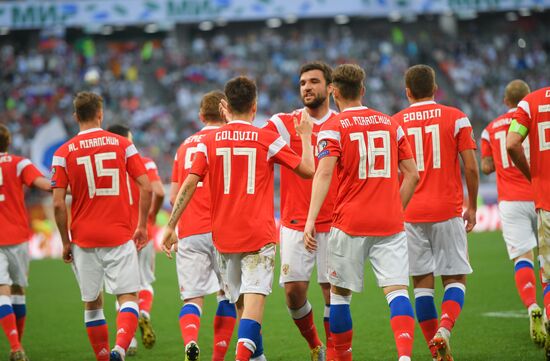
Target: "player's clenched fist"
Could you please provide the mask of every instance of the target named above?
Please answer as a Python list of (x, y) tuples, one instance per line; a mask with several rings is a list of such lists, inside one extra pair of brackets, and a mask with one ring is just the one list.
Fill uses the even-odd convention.
[(73, 259), (71, 244), (69, 243), (63, 245), (63, 252), (62, 256), (65, 263), (70, 263), (74, 260)]
[(162, 251), (166, 254), (168, 258), (172, 259), (172, 256), (171, 253), (173, 249), (176, 253), (177, 251), (177, 237), (174, 229), (167, 227), (164, 232), (162, 246)]

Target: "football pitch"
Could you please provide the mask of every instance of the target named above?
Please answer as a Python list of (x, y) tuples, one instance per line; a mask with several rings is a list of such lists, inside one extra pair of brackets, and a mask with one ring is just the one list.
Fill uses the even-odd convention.
[[(455, 360), (471, 361), (495, 359), (502, 361), (544, 360), (544, 352), (532, 343), (528, 334), (528, 318), (515, 289), (512, 263), (507, 258), (504, 244), (499, 233), (484, 233), (469, 235), (469, 250), (474, 273), (468, 280), (465, 303), (462, 314), (453, 332), (451, 343)], [(32, 261), (30, 277), (31, 286), (28, 291), (28, 319), (23, 343), (31, 360), (36, 361), (70, 360), (95, 360), (87, 339), (83, 318), (83, 309), (76, 282), (70, 267), (59, 260)], [(389, 322), (389, 309), (381, 290), (376, 287), (370, 266), (366, 269), (365, 290), (362, 294), (353, 294), (352, 309), (354, 333), (353, 346), (354, 360), (397, 360), (396, 353)], [(157, 333), (157, 342), (153, 350), (146, 350), (140, 345), (137, 356), (126, 360), (184, 360), (183, 347), (178, 324), (178, 316), (181, 305), (175, 271), (175, 261), (170, 261), (162, 254), (158, 254), (154, 301), (152, 313), (153, 324)], [(263, 328), (265, 354), (269, 361), (284, 360), (309, 360), (308, 348), (290, 318), (286, 309), (283, 291), (277, 284), (277, 271), (272, 295), (268, 297)], [(199, 340), (203, 361), (210, 360), (212, 344), (212, 327), (216, 304), (215, 296), (209, 296), (204, 307)], [(318, 328), (324, 340), (322, 322), (322, 298), (318, 287), (314, 283), (310, 293)], [(421, 332), (417, 325), (415, 332), (415, 345), (412, 360), (431, 360)], [(105, 301), (105, 312), (113, 341), (115, 320), (114, 297), (108, 296)], [(0, 357), (7, 355), (8, 349), (5, 337), (0, 337)], [(226, 360), (233, 360), (236, 332)], [(441, 285), (437, 286), (437, 296), (440, 301), (442, 293)], [(538, 289), (539, 302), (541, 297), (539, 284)]]

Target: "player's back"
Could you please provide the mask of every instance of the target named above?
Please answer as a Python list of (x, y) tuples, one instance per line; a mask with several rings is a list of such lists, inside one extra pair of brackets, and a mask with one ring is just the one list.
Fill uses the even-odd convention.
[(34, 180), (41, 175), (28, 159), (7, 153), (0, 153), (0, 227), (2, 231), (0, 233), (0, 246), (12, 245), (20, 243), (28, 240), (30, 236), (30, 231), (27, 214), (24, 201), (23, 185), (31, 186)]
[(273, 189), (273, 163), (277, 162), (294, 169), (300, 162), (300, 157), (291, 151), (281, 137), (271, 131), (255, 127), (248, 122), (236, 120), (208, 134), (200, 146), (208, 164), (208, 180), (210, 184), (211, 196), (213, 240), (219, 251), (226, 253), (236, 253), (256, 251), (265, 245), (274, 242), (275, 236)]
[(135, 176), (143, 174), (144, 170), (143, 164), (134, 145), (125, 138), (98, 128), (94, 128), (80, 133), (61, 146), (55, 153), (52, 165), (54, 173), (52, 181), (52, 188), (70, 186), (72, 197), (71, 211), (72, 215), (71, 230), (72, 241), (81, 247), (112, 247), (120, 245), (131, 239), (133, 233), (130, 208), (124, 205), (129, 204), (129, 195), (126, 175), (127, 171)]
[(385, 114), (363, 107), (347, 108), (324, 125), (319, 136), (319, 157), (330, 156), (339, 156), (337, 167), (339, 185), (333, 219), (333, 226), (351, 235), (358, 236), (387, 236), (403, 231), (403, 214), (399, 191), (398, 166), (399, 159), (411, 158), (410, 149), (400, 126)]
[(413, 196), (405, 212), (405, 221), (410, 222), (438, 222), (461, 216), (463, 204), (463, 189), (459, 161), (459, 153), (468, 149), (477, 149), (472, 134), (472, 128), (468, 117), (462, 112), (455, 108), (438, 104), (433, 101), (416, 103), (394, 115), (394, 119), (401, 124), (411, 145), (419, 171), (420, 179)]
[[(211, 204), (208, 178), (204, 178), (204, 182), (199, 182), (192, 198), (179, 220), (177, 232), (179, 239), (193, 235), (208, 233), (212, 232), (212, 222), (210, 204)], [(195, 156), (198, 150), (198, 145), (203, 141), (205, 136), (220, 127), (214, 126), (206, 126), (198, 132), (185, 139), (178, 149), (174, 161), (174, 165), (172, 175), (172, 182), (177, 183), (180, 187), (185, 179), (189, 174)]]
[(526, 96), (519, 104), (514, 116), (518, 123), (528, 128), (530, 145), (530, 155), (531, 181), (535, 197), (536, 207), (546, 210), (550, 210), (550, 108), (550, 87), (546, 87), (535, 91)]
[[(530, 183), (521, 172), (513, 163), (506, 150), (506, 138), (516, 107), (493, 120), (482, 132), (482, 156), (491, 156), (494, 163), (497, 181), (498, 201), (533, 201), (533, 194)], [(523, 144), (527, 156), (529, 152), (529, 139), (527, 137)]]

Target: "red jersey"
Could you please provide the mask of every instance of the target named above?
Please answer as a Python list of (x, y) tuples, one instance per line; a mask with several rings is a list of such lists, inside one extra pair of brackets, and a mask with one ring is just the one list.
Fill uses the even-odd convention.
[[(212, 232), (212, 228), (210, 192), (208, 178), (203, 182), (199, 183), (192, 198), (178, 222), (177, 230), (178, 238), (181, 239), (192, 235), (208, 233)], [(214, 126), (205, 126), (202, 130), (187, 138), (180, 146), (175, 157), (172, 175), (172, 182), (178, 184), (178, 190), (190, 172), (193, 161), (198, 150), (198, 146), (203, 140), (206, 135), (220, 127)]]
[(528, 129), (528, 133), (530, 145), (530, 159), (531, 181), (532, 187), (535, 197), (535, 208), (550, 211), (550, 87), (546, 87), (535, 91), (526, 96), (519, 104), (514, 116), (518, 123)]
[[(300, 231), (303, 231), (306, 223), (311, 198), (312, 186), (312, 180), (302, 178), (296, 174), (290, 169), (282, 167), (281, 172), (280, 188), (281, 196), (280, 202), (281, 214), (281, 224), (286, 227)], [(294, 151), (301, 156), (302, 154), (302, 144), (300, 136), (296, 132), (293, 119), (295, 117), (300, 118), (302, 110), (302, 108), (291, 113), (280, 113), (273, 116), (263, 128), (277, 132), (290, 147)], [(338, 183), (336, 175), (333, 178), (329, 191), (316, 221), (316, 232), (329, 232), (331, 226), (333, 209), (338, 187)], [(312, 143), (315, 155), (317, 156), (317, 137), (323, 124), (338, 114), (331, 110), (321, 119), (313, 119), (314, 123), (312, 137)], [(318, 161), (316, 156), (315, 161), (317, 167)]]
[(346, 233), (353, 236), (388, 236), (404, 231), (403, 212), (399, 189), (398, 168), (399, 161), (413, 157), (409, 144), (400, 126), (388, 116), (377, 111), (362, 106), (347, 109), (324, 124), (319, 135), (319, 159), (328, 156), (338, 157), (337, 168), (339, 185), (332, 225)]
[(95, 128), (81, 132), (63, 145), (55, 152), (52, 164), (52, 188), (66, 188), (70, 185), (72, 197), (70, 234), (72, 242), (83, 248), (102, 247), (113, 247), (121, 245), (131, 239), (134, 230), (132, 226), (130, 207), (120, 206), (129, 204), (129, 194), (126, 178), (126, 172), (134, 179), (147, 173), (135, 146), (127, 139), (99, 128)]
[[(140, 190), (139, 185), (131, 177), (127, 172), (126, 177), (127, 184), (129, 191), (129, 200), (131, 216), (132, 223), (131, 224), (132, 229), (136, 229), (139, 219), (139, 210)], [(145, 157), (140, 156), (143, 164), (147, 172), (147, 175), (150, 182), (160, 181), (161, 179), (158, 173), (158, 169), (156, 164), (151, 158)], [(148, 239), (151, 240), (153, 234), (154, 220), (148, 219), (147, 227), (148, 233)]]
[(255, 127), (248, 122), (235, 120), (220, 128), (209, 133), (198, 147), (198, 151), (190, 172), (203, 178), (207, 173), (210, 184), (213, 241), (219, 251), (225, 253), (240, 253), (257, 251), (267, 244), (275, 242), (273, 171), (273, 164), (277, 163), (294, 170), (301, 162), (301, 158), (275, 132)]
[[(498, 197), (498, 201), (532, 201), (534, 200), (530, 182), (524, 176), (514, 165), (507, 152), (506, 147), (506, 137), (516, 108), (512, 108), (506, 113), (493, 120), (483, 131), (481, 137), (481, 149), (482, 157), (493, 157), (496, 174)], [(529, 152), (529, 140), (527, 137), (523, 143), (527, 155)]]
[(466, 115), (458, 109), (438, 104), (434, 100), (416, 103), (394, 115), (394, 119), (403, 127), (414, 153), (420, 178), (414, 194), (405, 212), (405, 221), (414, 223), (427, 222), (440, 222), (456, 217), (461, 217), (463, 209), (463, 188), (459, 160), (459, 153), (468, 149), (476, 149), (471, 123)]
[(31, 186), (36, 179), (42, 175), (40, 171), (27, 159), (22, 157), (5, 153), (0, 153), (0, 246), (7, 246), (19, 244), (28, 241), (31, 236), (31, 232), (24, 201), (24, 194), (23, 185)]

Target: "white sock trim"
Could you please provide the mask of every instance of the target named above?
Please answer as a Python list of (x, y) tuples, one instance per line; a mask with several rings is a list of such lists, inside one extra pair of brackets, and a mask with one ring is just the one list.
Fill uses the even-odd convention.
[(529, 263), (534, 269), (534, 262), (531, 260), (527, 258), (519, 258), (519, 260), (518, 258), (514, 264), (515, 267), (519, 262), (525, 262)]
[(415, 288), (414, 290), (414, 294), (415, 298), (424, 297), (431, 297), (433, 298), (435, 294), (435, 290), (430, 288)]
[(324, 318), (329, 318), (330, 316), (330, 305), (328, 306), (325, 305), (324, 308)]
[(2, 295), (0, 297), (0, 306), (9, 305), (7, 306), (12, 306), (11, 296)]
[(202, 308), (197, 304), (192, 302), (188, 302), (183, 305), (185, 306), (190, 305), (195, 307), (199, 312), (199, 315), (202, 316)]
[(411, 361), (411, 358), (408, 356), (401, 356), (398, 361)]
[(112, 350), (115, 351), (116, 351), (121, 355), (124, 360), (125, 358), (125, 351), (121, 346), (117, 345), (115, 345)]
[(292, 318), (296, 320), (296, 319), (300, 319), (304, 317), (310, 313), (312, 309), (312, 307), (309, 301), (307, 299), (305, 303), (301, 308), (297, 309), (292, 309), (288, 308), (288, 311)]
[(225, 301), (229, 301), (229, 299), (224, 295), (218, 295), (217, 298), (217, 303), (219, 303)]
[(446, 291), (451, 288), (457, 288), (461, 289), (465, 294), (466, 288), (466, 286), (464, 284), (457, 282), (453, 283), (451, 283), (446, 286), (445, 286), (444, 290)]
[(331, 306), (332, 305), (349, 305), (351, 302), (352, 295), (346, 296), (338, 295), (331, 292), (330, 295)]
[(239, 338), (237, 344), (239, 343), (243, 343), (243, 345), (253, 353), (256, 351), (256, 347), (257, 347), (254, 341), (250, 339), (246, 338)]
[(137, 303), (132, 301), (128, 301), (130, 302), (125, 302), (121, 305), (120, 306), (119, 310), (122, 310), (126, 308), (130, 308), (134, 310), (139, 314), (139, 307)]
[(11, 300), (12, 304), (22, 305), (26, 304), (26, 296), (24, 295), (11, 295)]
[(402, 296), (407, 298), (408, 300), (409, 298), (409, 296), (407, 290), (403, 289), (399, 289), (401, 290), (396, 290), (391, 292), (386, 295), (386, 298), (389, 305), (395, 298)]
[(98, 309), (94, 310), (85, 310), (84, 313), (84, 319), (85, 323), (91, 322), (93, 321), (104, 320), (105, 318), (103, 309)]

